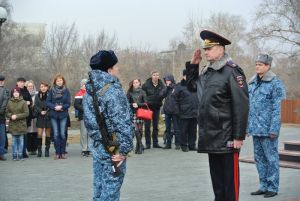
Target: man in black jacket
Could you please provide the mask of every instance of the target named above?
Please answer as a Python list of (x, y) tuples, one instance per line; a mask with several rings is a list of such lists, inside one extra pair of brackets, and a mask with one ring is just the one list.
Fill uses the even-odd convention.
[[(162, 99), (159, 95), (160, 91), (162, 90), (164, 86), (163, 82), (159, 79), (159, 75), (158, 71), (152, 71), (151, 74), (151, 78), (147, 79), (145, 83), (143, 84), (142, 89), (146, 92), (147, 98), (147, 102), (149, 106), (149, 107), (153, 112), (153, 117), (152, 121), (153, 127), (152, 132), (153, 148), (162, 148), (158, 143), (158, 125), (160, 110), (161, 105), (162, 107)], [(151, 121), (145, 121), (145, 135), (146, 145), (145, 149), (150, 149), (151, 145), (151, 140), (150, 131)]]
[(4, 86), (5, 82), (5, 77), (1, 75), (0, 76), (0, 159), (1, 161), (5, 161), (6, 159), (7, 158), (3, 155), (8, 152), (7, 151), (5, 148), (6, 138), (7, 140), (6, 129), (5, 130), (6, 123), (5, 112), (7, 104), (9, 100), (10, 96), (10, 91)]
[(200, 48), (195, 51), (191, 61), (186, 63), (188, 88), (193, 91), (197, 91), (199, 101), (198, 112), (199, 137), (198, 144), (198, 153), (208, 153), (209, 159), (210, 171), (215, 197), (215, 201), (237, 201), (239, 197), (239, 178), (238, 155), (240, 149), (245, 138), (246, 132), (249, 105), (248, 96), (248, 89), (245, 76), (242, 69), (234, 63), (225, 51), (225, 45), (232, 44), (229, 40), (211, 31), (205, 30), (200, 33), (200, 36), (203, 40), (204, 51), (208, 64), (202, 69), (199, 76), (199, 63), (202, 61)]
[[(21, 91), (20, 90), (20, 94), (26, 102), (29, 110), (29, 115), (26, 119), (27, 127), (30, 127), (31, 125), (31, 121), (33, 117), (32, 110), (32, 105), (33, 103), (32, 98), (26, 86), (25, 85), (26, 79), (22, 77), (19, 77), (17, 80), (17, 87), (19, 87)], [(27, 139), (28, 141), (27, 135), (24, 135), (24, 139), (23, 156), (24, 158), (28, 158), (27, 151), (26, 153), (27, 145)]]
[(163, 108), (163, 112), (165, 115), (166, 136), (166, 145), (163, 149), (171, 149), (173, 134), (170, 129), (173, 128), (175, 137), (175, 149), (180, 149), (180, 140), (179, 119), (179, 109), (174, 96), (173, 95), (175, 88), (176, 83), (173, 75), (167, 74), (164, 78), (165, 85), (166, 85), (160, 93), (160, 97), (165, 99), (164, 102)]
[(181, 142), (181, 148), (183, 152), (188, 152), (189, 150), (194, 151), (196, 151), (197, 127), (197, 118), (198, 102), (197, 94), (196, 92), (192, 92), (187, 89), (186, 76), (186, 71), (184, 68), (183, 73), (183, 78), (180, 83), (177, 84), (174, 91), (173, 96), (174, 96), (179, 109), (179, 115), (180, 119), (179, 122)]

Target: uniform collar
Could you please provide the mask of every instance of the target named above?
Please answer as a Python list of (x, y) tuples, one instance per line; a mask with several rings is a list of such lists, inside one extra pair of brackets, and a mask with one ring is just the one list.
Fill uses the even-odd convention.
[[(274, 77), (276, 77), (276, 74), (270, 70), (268, 71), (267, 72), (262, 78), (261, 81), (269, 82), (269, 81), (273, 80)], [(257, 79), (257, 74), (253, 76), (252, 77), (249, 81), (249, 85), (250, 84), (256, 81)]]
[(201, 74), (204, 74), (208, 69), (209, 68), (210, 68), (217, 71), (218, 70), (219, 70), (223, 67), (225, 66), (228, 61), (232, 60), (226, 52), (225, 52), (223, 57), (219, 60), (214, 62), (209, 62), (204, 68), (201, 72)]

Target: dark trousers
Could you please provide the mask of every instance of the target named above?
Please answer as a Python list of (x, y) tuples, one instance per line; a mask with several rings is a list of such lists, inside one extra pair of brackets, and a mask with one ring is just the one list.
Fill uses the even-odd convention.
[(151, 109), (153, 112), (153, 116), (152, 121), (146, 121), (145, 122), (145, 137), (146, 145), (151, 145), (151, 137), (150, 132), (151, 122), (152, 122), (153, 129), (152, 130), (152, 137), (153, 145), (158, 144), (158, 123), (159, 119), (160, 109), (152, 109), (151, 107)]
[(28, 139), (26, 133), (23, 138), (24, 141), (23, 146), (23, 157), (27, 155), (26, 148), (27, 150)]
[(238, 201), (239, 195), (239, 173), (238, 154), (236, 151), (235, 153), (221, 154), (208, 154), (209, 158), (210, 172), (213, 188), (215, 196), (215, 201)]
[(180, 138), (179, 121), (179, 117), (177, 115), (169, 114), (165, 114), (165, 118), (166, 134), (167, 144), (170, 145), (172, 144), (172, 141), (173, 135), (171, 127), (172, 128), (174, 129), (175, 139), (175, 145), (180, 145)]
[(37, 132), (33, 132), (31, 133), (27, 133), (27, 151), (32, 152), (38, 151), (37, 150)]
[(197, 118), (191, 118), (189, 119), (180, 119), (181, 138), (181, 146), (183, 147), (187, 147), (191, 149), (195, 149), (196, 147), (197, 129)]

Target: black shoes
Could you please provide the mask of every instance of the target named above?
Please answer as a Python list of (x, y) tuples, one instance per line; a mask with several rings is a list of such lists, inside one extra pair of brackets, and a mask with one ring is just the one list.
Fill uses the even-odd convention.
[(188, 152), (189, 150), (189, 148), (185, 146), (181, 146), (182, 151), (184, 152)]
[(146, 144), (145, 148), (143, 149), (150, 149), (151, 147), (151, 145), (150, 144)]
[(277, 195), (277, 192), (267, 191), (266, 192), (261, 190), (257, 190), (257, 191), (251, 193), (251, 195), (264, 195), (264, 199), (265, 198), (273, 197)]
[(277, 192), (267, 191), (264, 196), (264, 198), (266, 198), (273, 197), (277, 195)]
[(171, 145), (166, 144), (165, 148), (164, 146), (163, 149), (171, 149)]
[(267, 193), (261, 190), (258, 190), (254, 192), (251, 192), (251, 195), (262, 195)]
[(0, 161), (6, 161), (7, 160), (5, 156), (4, 155), (0, 155)]
[(163, 148), (158, 144), (153, 144), (153, 148)]

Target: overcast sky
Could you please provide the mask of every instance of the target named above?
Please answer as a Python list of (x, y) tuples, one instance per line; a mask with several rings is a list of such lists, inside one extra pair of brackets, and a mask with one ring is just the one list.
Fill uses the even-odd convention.
[(138, 46), (140, 45), (149, 47), (154, 50), (167, 50), (170, 39), (180, 37), (184, 26), (188, 21), (189, 17), (193, 16), (198, 17), (204, 17), (216, 12), (221, 12), (239, 15), (249, 22), (261, 0), (242, 1), (240, 0), (104, 0), (16, 0), (12, 0), (13, 11), (12, 16), (13, 20), (17, 22), (38, 23), (46, 23), (48, 26), (54, 23), (63, 24), (75, 22), (81, 36), (91, 33), (93, 34), (103, 29), (110, 34), (116, 34), (121, 48), (129, 46)]

